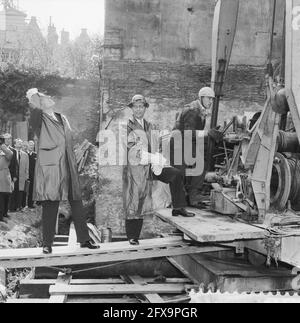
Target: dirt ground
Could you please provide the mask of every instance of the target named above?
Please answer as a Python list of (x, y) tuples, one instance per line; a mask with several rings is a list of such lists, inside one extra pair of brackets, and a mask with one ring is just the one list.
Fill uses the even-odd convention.
[[(41, 224), (41, 220), (40, 209), (38, 208), (33, 210), (28, 209), (22, 212), (14, 213), (10, 213), (6, 223), (0, 221), (0, 249), (30, 248), (33, 248), (39, 246), (41, 239), (41, 232), (40, 228)], [(30, 273), (31, 269), (26, 269), (22, 270), (11, 270), (7, 271), (6, 291), (8, 297), (13, 297), (18, 291), (18, 287), (19, 281), (23, 279)]]
[(40, 235), (41, 217), (39, 208), (33, 210), (27, 209), (25, 211), (16, 213), (10, 213), (6, 223), (0, 222), (0, 248), (21, 248), (36, 247), (39, 242), (41, 237)]

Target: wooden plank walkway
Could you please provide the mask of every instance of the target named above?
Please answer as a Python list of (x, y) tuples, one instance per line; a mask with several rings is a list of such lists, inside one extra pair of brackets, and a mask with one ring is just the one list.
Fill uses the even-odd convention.
[(189, 209), (192, 212), (196, 213), (195, 218), (173, 217), (171, 209), (166, 209), (162, 210), (156, 211), (157, 216), (164, 221), (174, 226), (193, 240), (202, 243), (206, 243), (229, 242), (241, 240), (253, 240), (264, 239), (266, 232), (263, 226), (257, 227), (234, 220), (228, 216), (219, 215), (213, 212), (205, 210)]
[(81, 249), (77, 246), (73, 247), (58, 247), (53, 249), (53, 254), (49, 255), (44, 255), (41, 248), (29, 249), (10, 249), (0, 250), (0, 267), (7, 268), (19, 268), (48, 267), (87, 264), (97, 264), (110, 262), (129, 261), (134, 260), (165, 257), (186, 254), (191, 254), (200, 252), (210, 252), (214, 248), (194, 246), (188, 243), (183, 242), (182, 238), (173, 237), (171, 238), (166, 238), (143, 240), (139, 246), (132, 246), (127, 242), (118, 242), (102, 244), (100, 249), (96, 250)]

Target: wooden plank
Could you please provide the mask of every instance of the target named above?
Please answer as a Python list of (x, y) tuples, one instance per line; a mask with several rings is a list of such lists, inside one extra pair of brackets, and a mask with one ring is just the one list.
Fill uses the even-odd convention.
[[(62, 288), (69, 285), (71, 281), (72, 277), (71, 275), (66, 275), (62, 273), (59, 273), (56, 283), (55, 287), (60, 288)], [(50, 292), (51, 298), (50, 296), (49, 303), (65, 303), (68, 295), (66, 293), (62, 293), (54, 295), (53, 294), (52, 296)]]
[(69, 244), (66, 242), (54, 242), (53, 246), (57, 247), (66, 246)]
[[(25, 253), (19, 258), (13, 254), (11, 258), (3, 258), (0, 251), (0, 257), (1, 265), (6, 268), (17, 268), (40, 267), (62, 266), (80, 264), (96, 264), (119, 261), (127, 261), (154, 258), (162, 258), (168, 256), (173, 256), (183, 254), (191, 254), (201, 252), (200, 247), (195, 246), (191, 246), (182, 242), (178, 243), (170, 243), (172, 242), (155, 247), (146, 247), (141, 245), (137, 247), (130, 246), (117, 250), (104, 252), (104, 250), (87, 250), (83, 251), (79, 250), (76, 252), (67, 250), (64, 252), (60, 251), (47, 256), (40, 254), (37, 256), (30, 256)], [(204, 248), (206, 252), (210, 248)]]
[(10, 299), (6, 302), (9, 304), (36, 304), (49, 303), (49, 299)]
[(136, 299), (132, 298), (106, 298), (108, 299), (102, 298), (71, 298), (73, 299), (68, 299), (68, 303), (76, 303), (80, 304), (84, 303), (99, 304), (131, 304), (138, 303), (140, 302)]
[(5, 288), (6, 286), (6, 270), (4, 268), (0, 267), (0, 285), (4, 286)]
[(11, 249), (0, 249), (0, 262), (8, 258), (13, 259), (18, 259), (22, 258), (24, 259), (36, 256), (46, 258), (58, 256), (69, 256), (76, 255), (97, 254), (110, 252), (114, 252), (130, 250), (141, 250), (147, 248), (172, 245), (182, 242), (182, 238), (178, 237), (172, 237), (168, 238), (164, 238), (152, 239), (141, 240), (139, 246), (132, 246), (126, 241), (117, 242), (102, 244), (100, 250), (92, 250), (82, 249), (77, 247), (61, 247), (53, 248), (53, 255), (44, 255), (41, 248), (33, 248)]
[[(165, 283), (170, 284), (174, 283), (175, 284), (180, 283), (182, 284), (187, 283), (185, 284), (191, 283), (191, 280), (188, 278), (166, 278)], [(145, 279), (148, 283), (150, 282), (154, 282), (155, 284), (155, 279), (149, 280)]]
[(94, 242), (94, 243), (99, 244), (101, 244), (101, 237), (96, 227), (93, 225), (89, 223), (88, 225), (89, 233), (90, 236)]
[(4, 267), (9, 268), (29, 268), (29, 266), (37, 267), (66, 266), (70, 265), (93, 264), (100, 264), (102, 263), (132, 261), (146, 259), (157, 258), (161, 258), (169, 256), (175, 256), (183, 254), (193, 254), (199, 252), (199, 247), (168, 247), (168, 248), (156, 250), (147, 250), (133, 251), (121, 252), (112, 254), (110, 253), (104, 254), (80, 255), (71, 257), (67, 256), (56, 257), (48, 258), (32, 259), (22, 260), (8, 260), (2, 262)]
[(72, 247), (76, 247), (78, 245), (77, 241), (77, 237), (74, 224), (73, 221), (70, 226), (69, 232), (68, 245), (68, 246)]
[(55, 285), (50, 287), (50, 295), (54, 296), (57, 295), (119, 295), (126, 294), (124, 295), (137, 294), (179, 294), (185, 292), (187, 288), (191, 288), (195, 286), (191, 285), (179, 284), (155, 284), (151, 285), (129, 284), (123, 285), (65, 285)]
[(187, 296), (176, 296), (178, 297), (170, 298), (165, 298), (164, 300), (164, 304), (175, 304), (190, 303), (191, 299), (191, 297)]
[[(72, 280), (69, 285), (86, 285), (105, 284), (125, 284), (125, 282), (121, 279), (72, 279)], [(57, 280), (53, 279), (32, 279), (25, 280), (27, 279), (20, 281), (21, 286), (22, 285), (55, 285)], [(188, 281), (182, 281), (182, 283), (188, 283)]]
[[(70, 283), (70, 285), (80, 285), (111, 284), (125, 284), (124, 280), (115, 278), (111, 278), (109, 279), (72, 279)], [(56, 281), (55, 279), (25, 279), (20, 281), (20, 285), (55, 285)], [(187, 284), (191, 283), (191, 280), (187, 278), (165, 278), (167, 279), (163, 282), (169, 284)], [(146, 283), (155, 283), (155, 279), (151, 278), (145, 278), (144, 281)]]
[(184, 233), (193, 240), (203, 243), (212, 242), (228, 242), (238, 240), (265, 239), (265, 230), (261, 228), (252, 226), (232, 219), (228, 216), (219, 215), (209, 211), (204, 210), (188, 209), (196, 214), (195, 218), (173, 217), (172, 214), (172, 210), (168, 209), (156, 211), (156, 215), (163, 220), (172, 225)]
[[(142, 294), (145, 299), (150, 303), (164, 303), (164, 300), (157, 294)], [(139, 276), (129, 276), (129, 278), (134, 284), (147, 285), (147, 281)]]

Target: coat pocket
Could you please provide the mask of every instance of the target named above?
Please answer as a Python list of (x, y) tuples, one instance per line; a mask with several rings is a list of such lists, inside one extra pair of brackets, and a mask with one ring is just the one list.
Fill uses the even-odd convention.
[(58, 165), (59, 163), (59, 149), (57, 148), (53, 149), (40, 149), (39, 154), (40, 165), (43, 166), (51, 166)]

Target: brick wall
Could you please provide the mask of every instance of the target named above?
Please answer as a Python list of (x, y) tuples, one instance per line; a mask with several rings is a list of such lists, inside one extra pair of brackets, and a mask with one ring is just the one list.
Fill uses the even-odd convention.
[[(198, 91), (201, 87), (209, 84), (211, 69), (208, 65), (182, 65), (160, 62), (148, 62), (114, 61), (106, 60), (104, 64), (104, 70), (105, 90), (107, 93), (108, 101), (107, 108), (112, 109), (117, 109), (127, 105), (133, 95), (138, 93), (145, 95), (151, 104), (149, 116), (153, 120), (159, 120), (159, 126), (164, 126), (166, 119), (170, 121), (170, 113), (174, 115), (182, 109), (183, 105), (188, 103), (197, 98)], [(265, 96), (264, 87), (264, 69), (260, 67), (236, 65), (231, 67), (227, 77), (224, 89), (224, 97), (221, 106), (222, 113), (222, 107), (226, 108), (226, 112), (220, 115), (220, 122), (234, 114), (243, 114), (244, 108), (255, 110), (263, 105)]]

